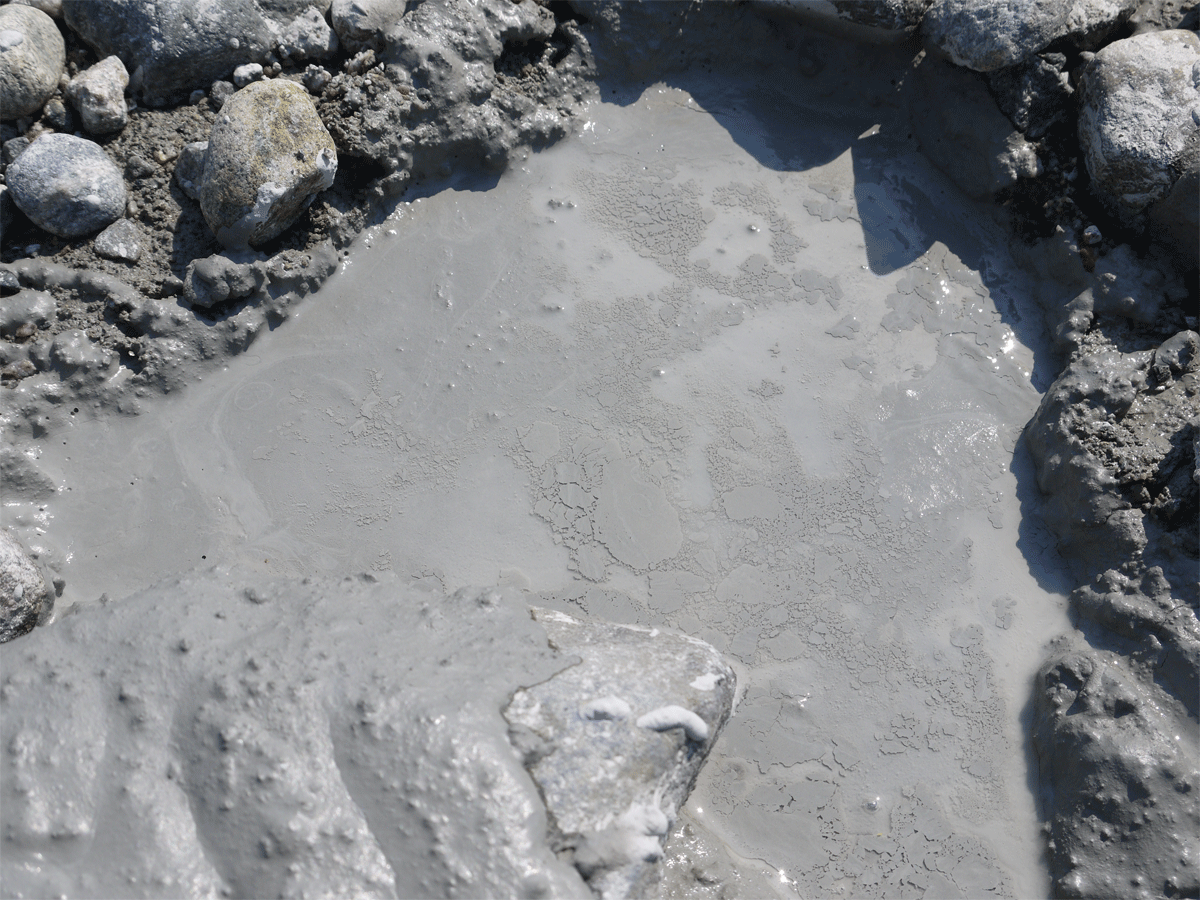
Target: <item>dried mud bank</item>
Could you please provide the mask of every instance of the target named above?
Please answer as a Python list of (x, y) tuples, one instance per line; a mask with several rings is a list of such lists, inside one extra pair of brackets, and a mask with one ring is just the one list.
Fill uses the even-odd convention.
[[(129, 191), (124, 232), (55, 238), (3, 202), (4, 513), (74, 615), (5, 646), (5, 807), (29, 812), (6, 829), (6, 893), (273, 893), (308, 884), (397, 895), (508, 892), (618, 896), (744, 893), (1003, 895), (1031, 891), (1009, 849), (974, 830), (1021, 788), (999, 724), (1028, 699), (1026, 682), (1006, 694), (993, 635), (944, 598), (979, 584), (981, 533), (932, 523), (988, 509), (989, 528), (1002, 529), (1006, 506), (981, 500), (977, 483), (1007, 484), (982, 446), (993, 441), (1025, 481), (1021, 550), (1039, 581), (1068, 588), (1075, 630), (1052, 645), (1027, 708), (1055, 896), (1197, 896), (1195, 833), (1200, 832), (1197, 714), (1197, 378), (1194, 124), (1161, 138), (1138, 118), (1142, 149), (1104, 144), (1105, 94), (1143, 38), (1161, 34), (1191, 53), (1196, 13), (1174, 4), (1095, 4), (1017, 28), (989, 3), (846, 5), (337, 3), (264, 8), (186, 84), (151, 43), (105, 44), (110, 11), (139, 19), (138, 5), (65, 4), (60, 22), (69, 76), (116, 54), (145, 102), (115, 134), (95, 135)], [(555, 623), (513, 625), (531, 654), (494, 681), (482, 657), (348, 700), (348, 686), (399, 677), (346, 646), (399, 653), (379, 636), (420, 607), (457, 625), (463, 602), (440, 592), (498, 573), (546, 606), (699, 633), (751, 668), (742, 704), (687, 810), (679, 807), (732, 702), (732, 677), (717, 696), (628, 700), (632, 683), (539, 702), (529, 673), (563, 665)], [(337, 175), (288, 230), (255, 248), (222, 249), (201, 205), (205, 142), (238, 80), (303, 84), (337, 152)], [(484, 671), (497, 692), (446, 746), (487, 742), (449, 811), (355, 796), (387, 767), (337, 738), (378, 742), (374, 697), (436, 694), (450, 705)], [(495, 221), (490, 250), (453, 213), (457, 188), (490, 186), (534, 149), (600, 126), (627, 166), (550, 170), (502, 202), (537, 201), (562, 236), (556, 246), (528, 212)], [(604, 742), (559, 730), (581, 728), (662, 740), (654, 778), (674, 778), (641, 796), (625, 772), (591, 800), (570, 794)], [(378, 292), (355, 268), (408, 253), (389, 283), (420, 285), (407, 322), (362, 297), (396, 347), (359, 328), (339, 282)], [(248, 563), (269, 555), (283, 574), (375, 568), (424, 574), (425, 600), (409, 602), (413, 587), (258, 585)], [(415, 768), (406, 791), (441, 783), (431, 729), (414, 736), (406, 723), (436, 719), (439, 700), (389, 709), (383, 730)], [(698, 130), (685, 151), (671, 137), (707, 108), (759, 165), (743, 180), (695, 166), (718, 140)], [(62, 523), (97, 523), (118, 508), (144, 559), (88, 564)], [(195, 563), (194, 528), (242, 568), (97, 607), (97, 590), (127, 593)], [(504, 537), (459, 522), (479, 506), (464, 484), (501, 510), (528, 480), (530, 516), (554, 543), (523, 555), (533, 528), (513, 521)], [(81, 436), (136, 481), (127, 504), (108, 486), (89, 493), (57, 439)], [(78, 129), (85, 109), (51, 95), (38, 117), (4, 125), (6, 166), (41, 132)], [(934, 226), (933, 207), (961, 208), (940, 185), (976, 199), (1010, 235), (974, 257), (967, 220)], [(628, 276), (594, 275), (618, 300), (595, 301), (560, 258), (592, 247), (594, 273), (616, 258)], [(979, 595), (998, 634), (1038, 619), (1010, 596)], [(50, 725), (80, 764), (64, 767), (31, 717), (49, 693), (66, 708)], [(50, 618), (50, 592), (6, 591), (22, 632)], [(395, 824), (434, 835), (428, 870), (387, 842)], [(319, 492), (256, 473), (252, 461), (309, 455), (299, 471)], [(446, 560), (481, 534), (513, 554), (495, 567)], [(111, 847), (105, 822), (144, 818), (159, 810), (163, 830)], [(192, 484), (171, 501), (152, 479), (176, 473), (150, 445), (168, 439)], [(695, 396), (727, 397), (713, 372), (758, 379), (719, 416)], [(809, 696), (818, 683), (855, 695), (863, 727)], [(249, 674), (225, 675), (228, 627), (260, 636), (266, 650), (235, 642)], [(100, 671), (163, 670), (151, 700)], [(272, 341), (275, 362), (259, 378), (243, 365), (258, 342), (299, 311)], [(773, 326), (772, 368), (730, 364), (722, 342), (748, 357)], [(273, 591), (325, 610), (301, 626), (264, 598)], [(812, 118), (774, 131), (754, 92)], [(852, 244), (885, 289), (832, 268)], [(95, 429), (132, 412), (167, 423), (160, 433)], [(286, 333), (319, 319), (306, 369)], [(435, 548), (380, 536), (399, 524), (439, 535)], [(363, 609), (343, 641), (327, 596)], [(484, 340), (511, 368), (483, 388)], [(478, 331), (457, 362), (437, 356), (462, 327)], [(288, 781), (300, 760), (326, 773), (315, 787)], [(320, 296), (340, 314), (296, 304), (341, 268)], [(797, 310), (819, 330), (788, 349)], [(198, 440), (170, 411), (208, 423), (214, 440)], [(1026, 282), (987, 256), (1006, 243)], [(939, 183), (907, 159), (918, 150), (949, 179)], [(596, 108), (601, 99), (630, 107), (633, 126)], [(356, 353), (373, 368), (366, 384), (344, 370)], [(1064, 558), (1039, 545), (1038, 519), (1049, 525)], [(233, 773), (239, 753), (270, 788)], [(545, 383), (568, 399), (534, 410)], [(332, 538), (352, 508), (356, 541)], [(94, 735), (66, 726), (74, 715), (95, 716)], [(505, 763), (508, 740), (524, 755), (524, 769)], [(210, 401), (198, 389), (234, 371)], [(930, 375), (893, 360), (930, 358)], [(482, 832), (499, 840), (457, 857)], [(412, 372), (395, 350), (427, 356)], [(166, 645), (137, 632), (150, 619)], [(672, 86), (647, 102), (645, 82)], [(982, 389), (964, 402), (954, 382)], [(753, 87), (721, 94), (721, 79)], [(929, 645), (896, 632), (931, 632)]]

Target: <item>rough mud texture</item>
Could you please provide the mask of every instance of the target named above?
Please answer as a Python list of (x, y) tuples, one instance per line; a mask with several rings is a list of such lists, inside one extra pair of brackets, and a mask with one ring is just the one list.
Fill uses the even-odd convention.
[(1151, 559), (1163, 554), (1184, 572), (1197, 566), (1197, 486), (1193, 479), (1196, 421), (1200, 414), (1200, 356), (1196, 332), (1183, 331), (1156, 349), (1122, 353), (1113, 346), (1093, 348), (1074, 359), (1049, 389), (1026, 434), (1038, 468), (1039, 484), (1048, 497), (1044, 514), (1087, 576), (1111, 566), (1114, 560), (1140, 559), (1152, 537)]
[[(656, 847), (711, 744), (624, 723), (584, 719), (580, 711), (594, 698), (579, 677), (578, 650), (589, 668), (605, 672), (604, 690), (630, 698), (636, 717), (668, 697), (692, 705), (710, 721), (713, 741), (731, 709), (733, 678), (711, 647), (678, 636), (627, 632), (551, 618), (548, 633), (515, 593), (464, 590), (450, 597), (392, 580), (258, 581), (221, 569), (161, 585), (127, 599), (82, 610), (4, 650), (2, 795), (5, 812), (3, 879), (8, 896), (224, 895), (261, 897), (307, 893), (411, 897), (580, 896), (588, 893), (564, 848), (546, 843), (568, 823), (625, 821), (633, 811), (659, 828), (636, 835)], [(524, 688), (537, 692), (557, 715), (568, 708), (574, 721), (540, 735), (536, 784), (525, 771), (500, 710)], [(595, 765), (553, 764), (569, 756), (581, 764), (590, 737), (579, 729), (603, 732), (610, 761), (637, 760), (637, 791), (627, 797), (593, 774)], [(548, 823), (541, 797), (554, 797)]]
[(1177, 700), (1154, 686), (1144, 674), (1130, 671), (1128, 659), (1112, 652), (1068, 647), (1048, 661), (1036, 682), (1033, 741), (1041, 764), (1041, 778), (1048, 791), (1050, 851), (1055, 897), (1112, 898), (1194, 897), (1200, 894), (1200, 873), (1195, 862), (1200, 854), (1200, 751), (1194, 721)]

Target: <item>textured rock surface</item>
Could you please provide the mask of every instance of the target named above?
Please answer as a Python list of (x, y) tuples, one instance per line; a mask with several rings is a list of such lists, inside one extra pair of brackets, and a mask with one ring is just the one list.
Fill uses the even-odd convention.
[[(1191, 476), (1194, 466), (1192, 446), (1200, 409), (1200, 360), (1192, 350), (1197, 336), (1189, 333), (1166, 343), (1161, 363), (1155, 351), (1145, 350), (1123, 354), (1114, 349), (1099, 350), (1074, 359), (1046, 393), (1025, 434), (1037, 467), (1038, 483), (1047, 498), (1043, 514), (1068, 553), (1077, 556), (1092, 574), (1108, 568), (1115, 562), (1138, 557), (1147, 545), (1149, 531), (1157, 548), (1182, 561), (1196, 559), (1197, 487)], [(1170, 353), (1176, 342), (1181, 348), (1179, 353)]]
[(356, 51), (370, 47), (378, 51), (386, 45), (387, 35), (400, 21), (407, 11), (407, 0), (333, 0), (330, 12), (332, 25), (343, 45)]
[(988, 84), (999, 107), (1018, 130), (1030, 138), (1040, 138), (1054, 125), (1067, 120), (1072, 109), (1071, 100), (1074, 93), (1065, 70), (1066, 60), (1064, 54), (1048, 54), (993, 73), (988, 77)]
[(46, 134), (34, 141), (7, 170), (7, 183), (15, 203), (36, 225), (54, 234), (69, 238), (83, 236), (99, 230), (119, 218), (125, 212), (126, 190), (122, 174), (100, 146), (91, 141), (70, 135)]
[(991, 72), (1026, 61), (1058, 39), (1070, 37), (1085, 48), (1128, 18), (1139, 5), (1138, 0), (1011, 0), (1002, 4), (988, 0), (936, 0), (924, 16), (921, 30), (927, 45), (951, 59), (956, 64), (982, 72)]
[(26, 549), (5, 529), (0, 529), (0, 644), (26, 634), (34, 628), (44, 607), (49, 607), (50, 595), (40, 570)]
[(1033, 177), (1040, 169), (1035, 150), (1000, 112), (982, 80), (977, 76), (936, 59), (926, 58), (916, 70), (910, 95), (912, 127), (926, 156), (969, 196), (976, 199), (988, 198), (1000, 190), (1014, 184), (1019, 177)]
[(631, 626), (586, 624), (561, 613), (537, 609), (535, 616), (558, 651), (579, 657), (580, 662), (543, 683), (518, 691), (504, 713), (557, 828), (556, 842), (574, 849), (573, 860), (593, 891), (603, 897), (646, 896), (656, 882), (665, 837), (731, 709), (736, 687), (735, 675), (713, 648), (692, 638)]
[(23, 5), (0, 6), (0, 118), (7, 120), (30, 115), (40, 109), (57, 87), (65, 62), (65, 43), (52, 19), (42, 11)]
[(133, 85), (151, 106), (184, 98), (193, 89), (206, 87), (245, 62), (262, 62), (280, 45), (314, 59), (326, 55), (336, 46), (336, 38), (321, 16), (330, 0), (228, 3), (167, 0), (147, 3), (142, 0), (114, 0), (104, 3), (75, 2), (64, 5), (64, 21), (102, 57), (118, 55), (133, 75)]
[(1034, 744), (1039, 760), (1040, 778), (1049, 805), (1050, 861), (1056, 897), (1093, 898), (1189, 897), (1200, 892), (1200, 871), (1194, 863), (1200, 854), (1200, 752), (1195, 724), (1176, 702), (1147, 678), (1133, 671), (1124, 657), (1104, 651), (1068, 650), (1053, 657), (1040, 672), (1035, 695)]
[(275, 80), (250, 84), (227, 100), (209, 138), (199, 195), (205, 218), (221, 245), (234, 249), (261, 244), (281, 234), (301, 215), (318, 193), (332, 186), (337, 168), (337, 152), (305, 89), (289, 81)]
[(550, 10), (529, 0), (472, 3), (461, 0), (435, 0), (409, 9), (397, 22), (393, 6), (374, 4), (335, 10), (335, 22), (361, 46), (380, 47), (359, 58), (364, 74), (360, 78), (349, 72), (335, 76), (323, 90), (318, 109), (347, 155), (369, 159), (391, 173), (383, 188), (397, 194), (412, 176), (445, 175), (464, 165), (483, 165), (492, 172), (502, 169), (517, 146), (545, 143), (566, 135), (573, 110), (591, 90), (584, 79), (591, 75), (585, 47), (573, 26), (559, 26)]
[(110, 56), (73, 78), (66, 91), (67, 96), (79, 111), (85, 131), (95, 134), (107, 134), (121, 129), (127, 124), (128, 116), (124, 93), (129, 81), (128, 73), (118, 56)]
[[(541, 683), (575, 664), (570, 652), (555, 648), (517, 595), (465, 590), (449, 598), (392, 582), (249, 582), (219, 570), (158, 586), (119, 603), (88, 607), (10, 646), (3, 658), (1, 787), (7, 840), (0, 868), (8, 892), (117, 896), (144, 889), (155, 895), (278, 896), (296, 891), (393, 896), (588, 896), (584, 882), (546, 843), (551, 832), (540, 795), (510, 743), (501, 709), (517, 689)], [(668, 650), (640, 657), (653, 671), (626, 672), (612, 687), (635, 697), (644, 681), (675, 683), (680, 676), (659, 671), (692, 667)], [(696, 762), (669, 752), (648, 756), (642, 778), (671, 785), (693, 778)], [(570, 772), (576, 802), (590, 804), (592, 770)], [(607, 654), (595, 626), (579, 626), (600, 659)], [(675, 735), (647, 732), (649, 742), (672, 746)], [(73, 849), (66, 859), (49, 851), (66, 839)], [(711, 707), (714, 728), (729, 710)]]
[(128, 219), (119, 219), (97, 235), (94, 246), (96, 254), (105, 258), (136, 264), (141, 255), (144, 236), (136, 224)]
[(1178, 181), (1184, 196), (1168, 200), (1168, 206), (1180, 205), (1181, 222), (1159, 222), (1170, 232), (1180, 231), (1180, 246), (1195, 255), (1196, 231), (1183, 223), (1196, 218), (1195, 203), (1190, 197), (1200, 168), (1200, 39), (1192, 32), (1175, 30), (1135, 36), (1104, 47), (1090, 63), (1082, 78), (1079, 137), (1094, 192), (1112, 212), (1133, 228), (1145, 227), (1144, 213), (1170, 194)]

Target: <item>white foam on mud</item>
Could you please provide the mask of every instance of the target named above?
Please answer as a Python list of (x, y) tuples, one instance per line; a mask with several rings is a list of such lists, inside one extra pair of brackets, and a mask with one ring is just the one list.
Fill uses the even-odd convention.
[[(878, 896), (902, 882), (940, 894), (1042, 896), (1049, 892), (1021, 717), (1045, 641), (1067, 625), (1044, 555), (1053, 542), (1021, 512), (1014, 473), (1016, 438), (1040, 399), (1030, 380), (1038, 317), (1024, 298), (1036, 295), (1008, 254), (1005, 237), (916, 154), (893, 102), (869, 111), (884, 128), (869, 137), (748, 86), (726, 83), (697, 98), (660, 85), (629, 105), (595, 104), (583, 135), (531, 157), (485, 192), (447, 190), (401, 209), (356, 245), (343, 272), (228, 368), (135, 419), (80, 422), (42, 453), (48, 468), (69, 472), (69, 488), (48, 508), (47, 534), (69, 544), (65, 604), (131, 592), (180, 569), (231, 559), (285, 575), (383, 569), (440, 579), (448, 587), (505, 580), (593, 616), (676, 627), (711, 641), (746, 666), (748, 684), (737, 715), (718, 741), (688, 808), (739, 855), (765, 861), (800, 895)], [(595, 590), (583, 595), (581, 584), (622, 589), (632, 602)], [(775, 118), (754, 118), (751, 90)]]

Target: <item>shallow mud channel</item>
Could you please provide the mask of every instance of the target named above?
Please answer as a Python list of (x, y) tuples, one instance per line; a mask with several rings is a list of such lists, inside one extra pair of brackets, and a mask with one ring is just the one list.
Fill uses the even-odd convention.
[(531, 156), (494, 182), (449, 185), (407, 202), (353, 245), (336, 276), (246, 354), (132, 418), (79, 419), (43, 444), (40, 462), (67, 485), (46, 508), (8, 507), (7, 518), (39, 523), (68, 560), (59, 609), (127, 595), (169, 574), (223, 560), (268, 574), (304, 575), (387, 570), (454, 588), (498, 583), (528, 589), (534, 602), (586, 617), (667, 626), (707, 639), (740, 665), (741, 702), (691, 796), (686, 813), (789, 896), (884, 896), (905, 882), (934, 896), (1045, 896), (1049, 890), (1027, 733), (1029, 686), (1048, 639), (1068, 628), (1053, 542), (1034, 514), (1034, 485), (1017, 438), (1039, 402), (1040, 318), (1032, 284), (1009, 255), (1010, 235), (968, 201), (919, 154), (885, 74), (845, 99), (792, 101), (786, 84), (699, 78), (593, 103), (581, 134)]

